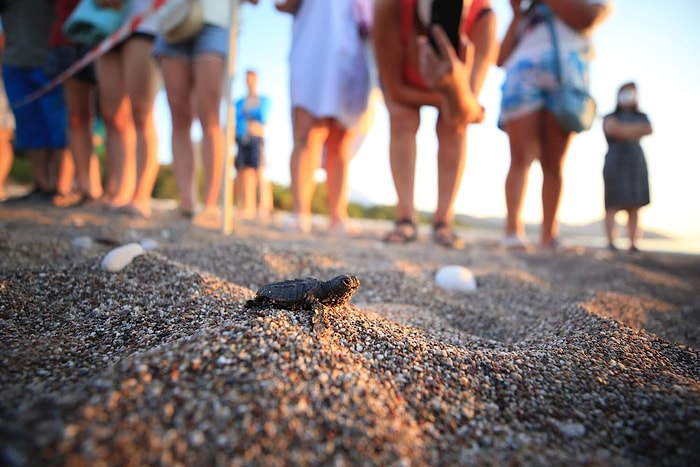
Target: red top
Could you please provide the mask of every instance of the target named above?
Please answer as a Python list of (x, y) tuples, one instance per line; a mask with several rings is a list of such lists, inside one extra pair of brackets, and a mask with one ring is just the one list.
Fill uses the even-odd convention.
[[(410, 38), (416, 18), (416, 4), (417, 0), (400, 0), (400, 13), (401, 41), (404, 52), (406, 49), (405, 45)], [(484, 0), (472, 0), (469, 10), (463, 21), (462, 30), (463, 34), (468, 35), (474, 25), (479, 13), (483, 9)], [(403, 62), (403, 74), (406, 82), (422, 89), (427, 89), (427, 86), (419, 73), (404, 57)]]
[(54, 7), (55, 17), (49, 38), (49, 45), (52, 47), (76, 44), (75, 43), (66, 38), (62, 30), (64, 23), (76, 7), (80, 0), (50, 0)]

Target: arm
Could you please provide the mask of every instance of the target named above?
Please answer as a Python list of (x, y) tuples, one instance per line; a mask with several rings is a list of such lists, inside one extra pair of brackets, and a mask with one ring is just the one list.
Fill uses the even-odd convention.
[(378, 71), (383, 88), (388, 98), (402, 104), (413, 106), (429, 105), (439, 107), (442, 102), (441, 97), (433, 91), (423, 90), (410, 85), (406, 84), (403, 78), (403, 56), (400, 35), (400, 19), (399, 2), (395, 0), (376, 0), (375, 7), (375, 24), (382, 27), (375, 27), (372, 34)]
[(275, 0), (275, 7), (278, 11), (286, 13), (294, 14), (299, 9), (302, 0)]
[(513, 12), (512, 20), (501, 43), (499, 52), (496, 63), (498, 67), (502, 67), (513, 51), (518, 42), (518, 26), (522, 17), (522, 13), (520, 5), (520, 0), (512, 0), (511, 5)]
[[(470, 41), (474, 46), (474, 58), (472, 70), (470, 78), (470, 85), (474, 94), (478, 97), (490, 67), (495, 63), (498, 53), (498, 43), (496, 39), (496, 17), (494, 11), (489, 11), (477, 20), (469, 34)], [(488, 7), (487, 1), (483, 7)]]
[(590, 4), (584, 0), (541, 0), (547, 4), (556, 15), (571, 27), (578, 31), (589, 31), (606, 19), (612, 10), (607, 6), (602, 4)]
[(483, 107), (478, 102), (470, 86), (474, 57), (474, 49), (470, 43), (464, 43), (460, 49), (461, 56), (457, 56), (446, 34), (440, 26), (435, 25), (430, 29), (439, 49), (439, 55), (433, 48), (425, 35), (418, 38), (418, 48), (420, 72), (429, 87), (437, 91), (444, 96), (443, 105), (440, 110), (445, 113), (445, 118), (450, 125), (457, 128), (466, 128), (467, 124), (483, 121), (484, 115)]
[(603, 128), (606, 135), (618, 139), (628, 141), (637, 141), (644, 136), (652, 134), (652, 128), (649, 122), (628, 123), (620, 121), (612, 115), (605, 118), (603, 124)]

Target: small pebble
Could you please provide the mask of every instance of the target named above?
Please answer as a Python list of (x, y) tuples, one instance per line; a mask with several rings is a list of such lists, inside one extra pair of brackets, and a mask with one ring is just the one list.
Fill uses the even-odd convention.
[(139, 243), (130, 243), (111, 250), (103, 259), (101, 265), (102, 268), (110, 272), (116, 272), (120, 271), (130, 264), (134, 258), (144, 253), (144, 249)]
[(580, 423), (570, 422), (561, 422), (557, 424), (557, 426), (560, 432), (566, 437), (571, 439), (575, 438), (579, 438), (585, 435), (586, 429), (584, 425)]
[(74, 248), (83, 249), (90, 249), (93, 245), (93, 241), (91, 237), (87, 236), (78, 236), (80, 237), (75, 237), (72, 241), (72, 245)]
[(158, 242), (154, 239), (150, 238), (146, 238), (141, 240), (140, 241), (139, 243), (144, 250), (152, 250), (158, 247)]
[(469, 269), (462, 266), (454, 265), (448, 265), (450, 266), (445, 266), (438, 270), (435, 276), (435, 281), (438, 286), (447, 290), (465, 292), (471, 292), (476, 290), (477, 286), (476, 280), (473, 274)]

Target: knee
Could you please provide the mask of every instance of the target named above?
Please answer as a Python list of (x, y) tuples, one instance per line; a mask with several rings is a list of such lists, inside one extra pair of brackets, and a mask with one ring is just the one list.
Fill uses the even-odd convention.
[(68, 125), (70, 130), (90, 130), (92, 123), (92, 118), (89, 113), (79, 112), (70, 112), (68, 115)]
[(392, 109), (389, 114), (391, 134), (396, 134), (407, 135), (405, 134), (415, 135), (418, 129), (420, 122), (420, 116), (417, 109)]
[(192, 124), (193, 118), (193, 114), (190, 105), (183, 102), (170, 100), (169, 104), (171, 115), (171, 119), (173, 130), (183, 131), (184, 130), (188, 131)]
[(150, 124), (154, 123), (153, 120), (153, 106), (146, 103), (132, 103), (132, 115), (134, 126), (138, 129), (144, 129)]
[(104, 122), (106, 128), (119, 132), (126, 130), (133, 122), (130, 114), (123, 109), (119, 109), (114, 112), (102, 112), (102, 118)]
[(543, 176), (553, 179), (558, 179), (562, 178), (563, 171), (563, 167), (562, 160), (558, 159), (556, 160), (543, 160), (541, 163), (542, 168)]

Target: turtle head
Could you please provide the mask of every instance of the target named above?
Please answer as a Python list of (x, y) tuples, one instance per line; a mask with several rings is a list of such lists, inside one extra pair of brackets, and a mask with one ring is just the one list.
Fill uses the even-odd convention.
[(358, 277), (353, 275), (341, 275), (335, 277), (326, 283), (325, 284), (321, 301), (325, 304), (330, 305), (342, 305), (348, 302), (360, 285), (360, 281)]
[(358, 289), (360, 285), (360, 281), (358, 277), (354, 275), (342, 275), (335, 278), (336, 281), (348, 290), (353, 292)]

